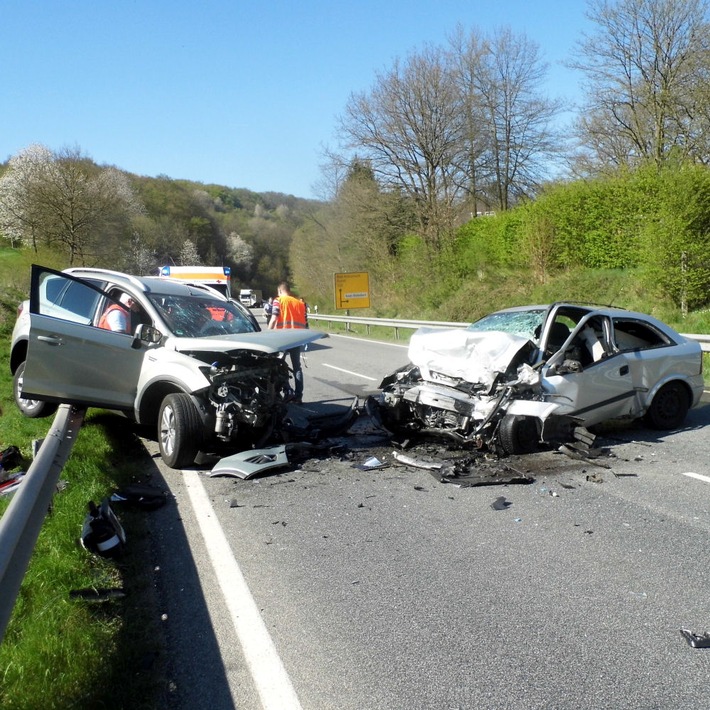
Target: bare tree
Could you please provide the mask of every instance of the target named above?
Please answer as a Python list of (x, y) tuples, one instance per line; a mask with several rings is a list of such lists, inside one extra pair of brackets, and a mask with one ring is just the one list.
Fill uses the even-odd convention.
[(569, 64), (585, 73), (587, 96), (579, 122), (578, 131), (588, 165), (634, 166), (644, 162), (662, 164), (670, 159), (687, 158), (706, 160), (708, 147), (708, 79), (710, 68), (710, 31), (706, 21), (707, 3), (703, 0), (590, 0), (588, 16), (597, 26), (597, 31), (584, 37), (578, 46), (580, 59)]
[(551, 125), (561, 109), (561, 102), (543, 97), (542, 84), (547, 72), (547, 64), (542, 61), (538, 45), (523, 35), (515, 36), (508, 27), (494, 32), (488, 43), (488, 51), (483, 54), (479, 73), (472, 77), (489, 136), (489, 158), (487, 162), (493, 178), (492, 196), (500, 209), (508, 209), (518, 198), (534, 195), (547, 173), (550, 161), (559, 151), (559, 139)]
[(490, 164), (491, 148), (491, 133), (487, 128), (487, 120), (479, 88), (479, 84), (483, 70), (485, 56), (489, 51), (488, 41), (475, 30), (467, 34), (460, 24), (449, 39), (449, 60), (452, 67), (453, 79), (462, 98), (463, 117), (462, 144), (458, 160), (465, 194), (469, 196), (474, 214), (478, 213), (477, 198), (483, 198), (487, 208), (490, 203), (489, 189), (493, 181), (493, 172)]
[(370, 92), (351, 95), (340, 123), (341, 133), (349, 147), (358, 152), (360, 158), (369, 162), (376, 177), (385, 189), (396, 189), (408, 196), (415, 206), (421, 235), (429, 246), (438, 248), (443, 237), (451, 230), (454, 220), (453, 206), (460, 192), (462, 182), (456, 157), (461, 147), (463, 113), (460, 96), (452, 79), (445, 53), (440, 49), (428, 48), (418, 54), (412, 54), (402, 63), (397, 61), (389, 72), (377, 75), (374, 88)]

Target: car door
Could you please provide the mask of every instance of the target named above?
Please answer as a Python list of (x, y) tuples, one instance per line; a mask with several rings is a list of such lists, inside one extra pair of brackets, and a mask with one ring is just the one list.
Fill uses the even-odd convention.
[[(542, 385), (548, 400), (559, 404), (566, 414), (578, 416), (588, 425), (632, 414), (638, 409), (638, 401), (632, 370), (626, 354), (619, 352), (613, 343), (610, 318), (594, 314), (584, 317), (576, 326), (558, 352), (552, 355), (542, 370)], [(587, 358), (574, 359), (581, 349), (586, 349)]]
[[(115, 409), (132, 410), (138, 381), (146, 346), (131, 335), (104, 330), (93, 325), (92, 311), (106, 294), (90, 282), (33, 264), (30, 303), (30, 328), (22, 394), (28, 397), (50, 401)], [(51, 279), (54, 290), (58, 281), (67, 280), (66, 288), (71, 290), (72, 296), (70, 304), (64, 303), (60, 312), (47, 296), (46, 282)]]

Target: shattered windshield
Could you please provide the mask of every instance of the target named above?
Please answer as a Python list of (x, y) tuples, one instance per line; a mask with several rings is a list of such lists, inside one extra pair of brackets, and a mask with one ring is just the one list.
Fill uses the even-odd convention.
[(490, 314), (469, 325), (467, 329), (473, 331), (498, 331), (528, 338), (536, 341), (536, 334), (544, 320), (547, 309), (540, 308), (536, 309), (503, 311)]
[(201, 337), (231, 334), (242, 334), (256, 331), (254, 326), (244, 314), (230, 302), (211, 297), (205, 294), (195, 294), (186, 296), (151, 294), (150, 299), (174, 335), (178, 337)]

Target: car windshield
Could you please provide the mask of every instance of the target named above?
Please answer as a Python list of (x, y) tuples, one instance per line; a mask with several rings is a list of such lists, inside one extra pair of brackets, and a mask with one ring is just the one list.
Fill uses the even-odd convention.
[(200, 294), (186, 296), (151, 294), (150, 299), (174, 335), (178, 337), (201, 337), (255, 332), (254, 326), (238, 307), (227, 301)]
[(521, 336), (536, 340), (536, 334), (545, 317), (546, 309), (530, 309), (526, 310), (501, 311), (490, 314), (469, 325), (468, 330), (480, 332), (498, 331)]

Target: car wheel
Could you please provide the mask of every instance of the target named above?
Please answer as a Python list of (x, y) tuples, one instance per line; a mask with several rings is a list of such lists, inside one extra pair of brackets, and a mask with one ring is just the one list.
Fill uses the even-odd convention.
[(499, 441), (505, 453), (510, 454), (521, 454), (534, 452), (538, 449), (539, 435), (538, 424), (536, 418), (516, 415), (505, 415), (501, 421), (499, 427)]
[(652, 401), (644, 418), (647, 425), (654, 429), (661, 430), (668, 430), (673, 429), (681, 425), (685, 419), (690, 405), (689, 395), (684, 385), (679, 382), (670, 382), (659, 389)]
[(161, 405), (158, 422), (158, 439), (161, 456), (164, 462), (172, 468), (182, 468), (192, 465), (199, 450), (202, 440), (202, 424), (197, 410), (190, 397), (183, 393), (175, 393), (166, 396)]
[(34, 399), (24, 398), (21, 393), (23, 384), (25, 365), (23, 361), (16, 369), (13, 380), (13, 388), (15, 401), (22, 414), (28, 418), (40, 418), (50, 416), (58, 409), (56, 404)]

